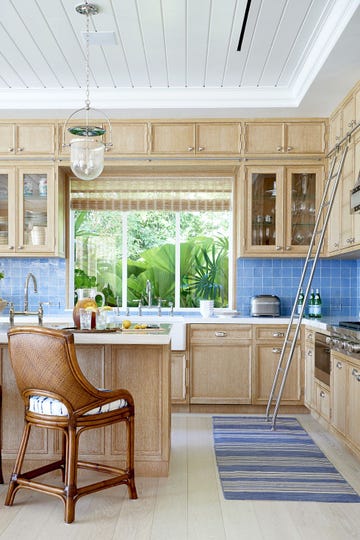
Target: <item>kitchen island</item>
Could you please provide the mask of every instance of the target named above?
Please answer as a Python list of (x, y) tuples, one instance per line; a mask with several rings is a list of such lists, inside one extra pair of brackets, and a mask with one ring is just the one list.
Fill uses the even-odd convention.
[[(79, 365), (90, 382), (100, 388), (126, 388), (133, 395), (135, 403), (135, 473), (142, 476), (167, 476), (169, 467), (170, 447), (170, 325), (161, 325), (160, 331), (129, 333), (125, 331), (107, 332), (74, 332)], [(1, 381), (3, 394), (2, 415), (2, 446), (5, 480), (7, 480), (18, 449), (23, 427), (24, 408), (10, 363), (7, 346), (7, 336), (8, 324), (2, 323), (0, 327)], [(124, 426), (116, 425), (84, 432), (80, 440), (80, 453), (86, 459), (108, 463), (124, 463), (125, 445)], [(57, 431), (34, 429), (30, 439), (28, 455), (35, 464), (44, 463), (60, 454), (60, 435)], [(43, 326), (62, 326), (45, 324)]]

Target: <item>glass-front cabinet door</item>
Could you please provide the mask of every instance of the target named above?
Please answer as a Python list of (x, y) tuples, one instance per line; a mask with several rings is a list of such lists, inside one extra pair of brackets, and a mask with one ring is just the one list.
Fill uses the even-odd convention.
[(18, 169), (18, 202), (19, 206), (18, 225), (18, 241), (17, 250), (20, 251), (36, 253), (39, 252), (48, 252), (54, 250), (53, 209), (51, 203), (54, 200), (53, 195), (53, 173), (51, 169), (44, 168)]
[(245, 205), (247, 209), (245, 213), (247, 222), (245, 244), (245, 253), (254, 255), (277, 254), (292, 256), (297, 255), (306, 256), (313, 232), (318, 204), (317, 195), (322, 184), (322, 167), (299, 166), (295, 167), (260, 167), (247, 167), (245, 173)]
[(281, 168), (263, 167), (249, 167), (246, 171), (246, 176), (245, 180), (247, 189), (246, 201), (248, 206), (247, 215), (246, 251), (253, 253), (264, 253), (282, 250), (280, 240), (282, 233), (281, 217), (282, 213), (282, 172)]
[(287, 213), (286, 211), (287, 220), (285, 244), (285, 249), (292, 252), (307, 253), (313, 233), (316, 217), (316, 211), (318, 206), (317, 195), (317, 187), (322, 182), (321, 173), (321, 168), (308, 168), (304, 167), (287, 168), (286, 173), (286, 189), (287, 199), (286, 203)]
[(15, 231), (16, 219), (15, 221), (16, 203), (15, 176), (14, 170), (10, 168), (10, 169), (1, 168), (0, 171), (0, 252), (10, 254), (15, 251)]

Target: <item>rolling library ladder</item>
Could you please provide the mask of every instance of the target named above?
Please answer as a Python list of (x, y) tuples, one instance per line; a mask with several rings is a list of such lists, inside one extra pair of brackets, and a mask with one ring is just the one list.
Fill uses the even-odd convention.
[[(275, 430), (277, 417), (285, 385), (299, 335), (303, 316), (320, 252), (322, 247), (333, 204), (346, 157), (351, 136), (360, 126), (359, 122), (346, 135), (328, 154), (327, 157), (332, 156), (328, 176), (326, 181), (322, 198), (316, 218), (313, 232), (298, 287), (279, 360), (274, 377), (270, 393), (266, 410), (266, 421), (272, 420), (272, 429)], [(297, 314), (297, 300), (302, 288), (304, 292), (304, 300), (299, 314)], [(293, 326), (296, 318), (296, 322), (295, 329)]]

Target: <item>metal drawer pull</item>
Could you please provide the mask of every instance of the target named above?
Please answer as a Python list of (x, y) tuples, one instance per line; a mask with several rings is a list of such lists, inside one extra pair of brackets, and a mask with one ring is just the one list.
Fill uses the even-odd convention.
[(284, 335), (284, 332), (274, 332), (273, 335), (273, 337), (284, 337), (285, 333)]
[(320, 395), (321, 398), (327, 397), (326, 396), (325, 392), (321, 390), (319, 395)]
[(336, 366), (338, 369), (342, 369), (343, 366), (341, 362), (337, 362)]
[(360, 376), (360, 374), (358, 370), (354, 368), (352, 370), (352, 374), (355, 378), (356, 377)]
[(307, 354), (310, 358), (312, 356), (312, 352), (310, 349), (307, 353)]
[(272, 348), (272, 352), (276, 354), (277, 354), (281, 353), (281, 349), (279, 348)]
[(221, 331), (216, 331), (215, 334), (216, 337), (225, 337), (227, 336), (227, 332)]

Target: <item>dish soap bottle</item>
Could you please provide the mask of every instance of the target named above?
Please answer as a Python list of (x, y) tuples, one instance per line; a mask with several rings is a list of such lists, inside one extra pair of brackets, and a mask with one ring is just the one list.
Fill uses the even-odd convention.
[(315, 292), (313, 310), (313, 317), (316, 318), (321, 318), (321, 311), (322, 303), (320, 293), (318, 287)]

